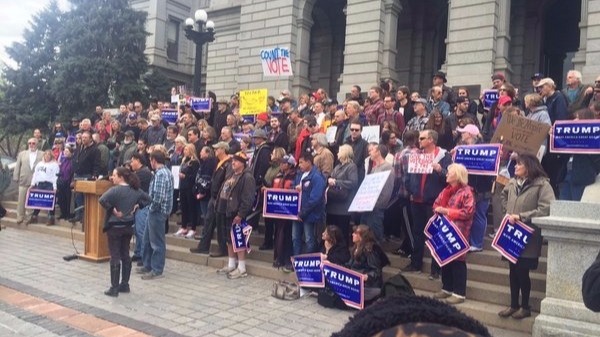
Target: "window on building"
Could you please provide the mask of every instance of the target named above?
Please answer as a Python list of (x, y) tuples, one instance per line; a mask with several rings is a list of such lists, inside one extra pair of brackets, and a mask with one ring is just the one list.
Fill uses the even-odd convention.
[(179, 38), (179, 32), (180, 22), (174, 19), (169, 19), (167, 27), (167, 57), (169, 60), (176, 61), (178, 60)]

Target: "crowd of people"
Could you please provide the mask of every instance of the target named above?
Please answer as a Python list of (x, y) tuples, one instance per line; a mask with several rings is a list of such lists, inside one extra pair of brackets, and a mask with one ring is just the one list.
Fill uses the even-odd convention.
[[(382, 268), (389, 262), (380, 245), (391, 235), (402, 242), (392, 253), (411, 258), (403, 272), (422, 272), (426, 237), (423, 230), (434, 213), (447, 215), (469, 241), (473, 254), (482, 250), (487, 229), (490, 204), (493, 215), (491, 223), (496, 230), (505, 214), (510, 222), (521, 221), (535, 228), (534, 238), (516, 264), (510, 263), (510, 307), (498, 314), (519, 319), (530, 316), (529, 296), (531, 286), (529, 271), (537, 268), (542, 242), (540, 230), (530, 222), (533, 217), (548, 215), (551, 199), (580, 200), (585, 186), (591, 184), (600, 170), (600, 159), (597, 155), (541, 153), (537, 156), (503, 151), (500, 173), (505, 179), (468, 173), (465, 167), (452, 161), (455, 146), (489, 143), (503, 116), (513, 114), (550, 125), (561, 119), (596, 119), (600, 109), (600, 77), (594, 86), (582, 85), (579, 71), (569, 71), (565, 89), (558, 91), (553, 80), (534, 73), (531, 88), (520, 92), (499, 73), (493, 74), (491, 88), (499, 92), (498, 100), (486, 108), (482, 97), (473, 99), (466, 87), (449, 88), (444, 72), (434, 74), (431, 88), (424, 96), (387, 80), (369, 88), (365, 97), (359, 85), (354, 86), (345, 101), (339, 102), (322, 89), (295, 98), (285, 89), (277, 98), (270, 96), (265, 111), (250, 119), (240, 115), (240, 97), (220, 98), (209, 92), (213, 105), (211, 111), (195, 111), (188, 105), (179, 105), (179, 118), (173, 125), (162, 119), (162, 111), (172, 104), (156, 101), (146, 108), (138, 101), (120, 106), (117, 117), (97, 106), (95, 113), (81, 120), (74, 118), (68, 126), (56, 121), (46, 141), (38, 130), (28, 142), (28, 149), (19, 154), (13, 179), (19, 181), (18, 223), (25, 221), (24, 196), (29, 187), (56, 190), (61, 217), (81, 221), (82, 196), (75, 192), (75, 212), (71, 206), (73, 180), (112, 176), (113, 182), (144, 193), (132, 193), (128, 199), (118, 196), (129, 193), (124, 186), (101, 202), (109, 211), (108, 234), (115, 242), (111, 249), (111, 295), (127, 290), (131, 261), (125, 256), (123, 242), (135, 235), (136, 245), (132, 259), (147, 279), (163, 276), (167, 216), (181, 212), (180, 228), (172, 235), (200, 241), (191, 253), (208, 254), (211, 240), (216, 229), (218, 250), (210, 253), (211, 257), (228, 256), (228, 263), (217, 272), (233, 279), (246, 277), (245, 252), (234, 252), (230, 238), (231, 227), (245, 222), (259, 229), (265, 188), (295, 189), (302, 192), (298, 220), (264, 218), (264, 242), (259, 250), (273, 250), (273, 267), (293, 271), (290, 256), (321, 251), (331, 259), (365, 273), (369, 287), (382, 287)], [(466, 255), (441, 268), (433, 260), (429, 279), (442, 278), (442, 289), (434, 296), (454, 305), (465, 301), (467, 274)], [(349, 204), (366, 175), (389, 171), (389, 176), (371, 212), (348, 213)], [(433, 155), (433, 173), (408, 173), (409, 156), (423, 153)], [(379, 140), (369, 142), (361, 136), (364, 126), (380, 126)], [(124, 272), (120, 286), (117, 265), (122, 264)], [(26, 222), (38, 222), (36, 212)], [(51, 212), (47, 225), (55, 224)], [(174, 188), (174, 174), (179, 187)]]

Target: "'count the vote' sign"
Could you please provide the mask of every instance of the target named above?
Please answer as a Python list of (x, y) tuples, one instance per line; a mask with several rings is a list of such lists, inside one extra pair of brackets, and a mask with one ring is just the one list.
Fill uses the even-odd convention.
[(297, 279), (300, 286), (304, 287), (323, 288), (324, 286), (324, 281), (323, 272), (321, 268), (322, 264), (322, 253), (314, 253), (312, 254), (304, 254), (291, 257)]
[(580, 120), (578, 121), (556, 121), (554, 125), (550, 145), (550, 151), (556, 153), (587, 154), (600, 154), (600, 120)]
[(428, 238), (426, 244), (430, 250), (433, 257), (440, 266), (443, 266), (453, 261), (468, 252), (470, 247), (467, 240), (453, 222), (443, 215), (435, 214), (429, 221), (425, 228), (424, 233)]
[(469, 174), (497, 176), (500, 162), (500, 152), (502, 145), (500, 144), (483, 144), (480, 145), (456, 146), (453, 157), (454, 163), (458, 163), (463, 165), (466, 167)]
[(301, 204), (301, 193), (300, 191), (284, 189), (264, 189), (263, 217), (284, 219), (297, 220)]
[(26, 203), (25, 207), (29, 209), (50, 210), (54, 210), (55, 204), (55, 193), (54, 191), (30, 189), (27, 192)]
[(286, 76), (293, 76), (290, 53), (289, 49), (284, 47), (276, 47), (269, 49), (262, 49), (260, 52), (260, 57), (263, 70), (263, 75), (271, 77)]
[(510, 224), (508, 220), (508, 216), (505, 216), (492, 243), (492, 247), (501, 253), (506, 259), (515, 264), (516, 264), (518, 260), (531, 238), (534, 232), (534, 229), (517, 220), (514, 224)]
[(323, 263), (323, 273), (328, 287), (337, 294), (338, 294), (347, 306), (358, 309), (363, 309), (364, 305), (364, 275), (341, 266), (325, 261)]

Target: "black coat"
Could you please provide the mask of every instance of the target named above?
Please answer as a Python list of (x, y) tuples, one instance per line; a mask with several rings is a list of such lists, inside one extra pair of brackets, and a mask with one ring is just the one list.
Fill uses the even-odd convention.
[(270, 165), (271, 158), (272, 146), (268, 143), (264, 143), (257, 148), (253, 156), (252, 160), (251, 171), (255, 180), (255, 183), (257, 188), (263, 185), (265, 175)]
[[(349, 262), (351, 257), (350, 252), (348, 247), (344, 245), (337, 244), (331, 247), (327, 255), (327, 261), (339, 265), (344, 265)], [(325, 248), (324, 246), (321, 252), (325, 255)]]
[(196, 174), (194, 188), (194, 194), (201, 194), (205, 195), (207, 199), (210, 197), (209, 194), (211, 190), (212, 184), (212, 177), (214, 173), (216, 168), (217, 162), (215, 157), (211, 157), (206, 159), (200, 159), (199, 164), (199, 168)]
[(96, 177), (100, 174), (101, 170), (101, 154), (95, 143), (86, 148), (82, 146), (78, 147), (73, 157), (74, 170), (75, 176), (92, 176)]
[(189, 160), (181, 165), (180, 172), (185, 175), (183, 179), (180, 179), (180, 183), (179, 186), (180, 190), (190, 190), (194, 187), (196, 175), (200, 165), (199, 164), (198, 160)]

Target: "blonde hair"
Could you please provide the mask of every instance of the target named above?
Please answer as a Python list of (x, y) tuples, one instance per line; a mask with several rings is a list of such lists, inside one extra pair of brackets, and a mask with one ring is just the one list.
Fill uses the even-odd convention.
[(353, 162), (354, 156), (353, 150), (351, 146), (349, 144), (345, 144), (341, 146), (340, 147), (338, 151), (338, 158), (342, 164)]
[(465, 166), (461, 164), (454, 163), (454, 164), (449, 165), (447, 169), (448, 173), (453, 172), (456, 174), (457, 180), (459, 184), (464, 186), (468, 184), (468, 172)]
[(286, 152), (284, 148), (280, 147), (275, 147), (272, 152), (272, 155), (275, 161), (277, 161), (283, 158), (286, 154)]
[(530, 93), (532, 94), (529, 94), (524, 97), (524, 101), (527, 107), (537, 107), (543, 105), (543, 99), (540, 94), (534, 93)]
[(180, 135), (181, 136), (177, 136), (174, 141), (176, 142), (180, 142), (185, 145), (187, 144), (187, 142), (186, 138)]
[(184, 148), (184, 153), (186, 149), (190, 152), (190, 157), (189, 155), (190, 161), (196, 160), (197, 162), (198, 158), (196, 152), (196, 148), (194, 144), (190, 143), (187, 143)]

